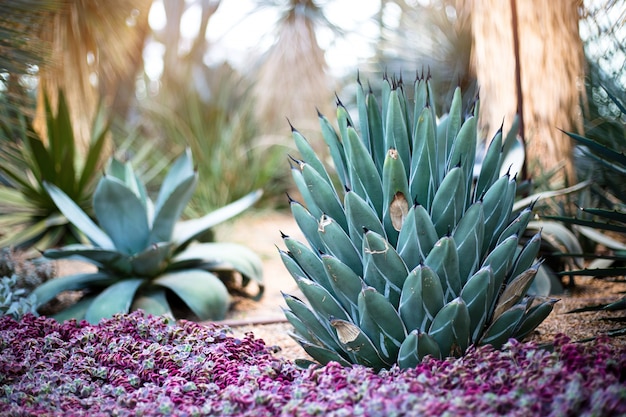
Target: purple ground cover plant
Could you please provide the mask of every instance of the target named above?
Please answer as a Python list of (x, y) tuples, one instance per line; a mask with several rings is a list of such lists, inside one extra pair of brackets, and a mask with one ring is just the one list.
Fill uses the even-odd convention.
[(241, 339), (231, 337), (227, 329), (185, 321), (173, 322), (167, 318), (146, 316), (139, 311), (102, 321), (99, 325), (73, 321), (59, 323), (51, 319), (29, 315), (18, 321), (8, 316), (0, 317), (0, 416), (160, 416), (229, 415), (252, 416), (381, 416), (506, 415), (601, 416), (626, 415), (626, 350), (612, 347), (605, 338), (587, 345), (572, 344), (564, 335), (556, 338), (554, 353), (533, 344), (510, 341), (501, 351), (488, 347), (472, 348), (460, 359), (436, 360), (428, 357), (416, 368), (402, 371), (397, 368), (377, 373), (362, 366), (342, 367), (335, 362), (323, 367), (298, 368), (294, 363), (274, 357), (272, 349), (251, 335)]

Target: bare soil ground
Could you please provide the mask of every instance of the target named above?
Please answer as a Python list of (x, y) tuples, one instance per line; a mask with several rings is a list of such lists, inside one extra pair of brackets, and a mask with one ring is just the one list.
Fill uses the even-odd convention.
[[(291, 359), (306, 357), (306, 352), (288, 335), (292, 327), (285, 321), (282, 309), (285, 305), (282, 294), (301, 295), (295, 282), (282, 264), (277, 248), (285, 249), (281, 236), (281, 232), (305, 243), (305, 239), (290, 214), (286, 212), (265, 211), (261, 212), (248, 212), (233, 221), (220, 226), (217, 231), (217, 240), (239, 243), (249, 247), (262, 257), (266, 287), (263, 299), (258, 302), (237, 299), (225, 322), (231, 326), (236, 336), (251, 332), (257, 337), (263, 339), (267, 345), (281, 348), (276, 355)], [(608, 317), (614, 319), (626, 319), (626, 312), (591, 312), (568, 314), (570, 310), (588, 305), (608, 303), (620, 299), (626, 291), (626, 283), (618, 283), (582, 277), (576, 277), (577, 286), (567, 293), (559, 296), (560, 300), (549, 317), (534, 333), (529, 339), (542, 343), (552, 341), (555, 335), (559, 333), (567, 334), (572, 340), (580, 340), (594, 336), (626, 324), (602, 319)], [(614, 338), (614, 343), (626, 346), (626, 337)]]

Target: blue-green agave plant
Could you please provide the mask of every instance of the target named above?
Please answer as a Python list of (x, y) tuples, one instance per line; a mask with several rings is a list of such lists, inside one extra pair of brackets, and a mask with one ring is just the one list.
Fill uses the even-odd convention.
[(499, 131), (488, 148), (476, 180), (473, 176), (477, 145), (476, 106), (473, 114), (463, 116), (460, 89), (455, 91), (448, 117), (437, 120), (430, 81), (422, 77), (415, 80), (411, 100), (401, 80), (384, 79), (381, 106), (372, 92), (366, 93), (360, 85), (357, 89), (358, 125), (340, 102), (337, 110), (338, 134), (325, 117), (320, 115), (321, 129), (342, 187), (337, 190), (326, 167), (303, 136), (294, 129), (293, 136), (302, 159), (296, 159), (291, 173), (306, 205), (291, 200), (291, 210), (309, 245), (284, 235), (287, 250), (279, 253), (308, 303), (287, 294), (285, 315), (296, 331), (293, 336), (314, 359), (322, 363), (333, 361), (346, 365), (357, 363), (378, 369), (396, 366), (412, 368), (426, 356), (443, 357), (463, 355), (470, 345), (490, 345), (499, 348), (511, 338), (524, 339), (550, 314), (555, 300), (526, 296), (541, 263), (536, 260), (541, 241), (539, 232), (522, 247), (519, 240), (532, 216), (532, 205), (517, 213), (513, 211), (517, 180), (508, 173), (500, 175), (505, 141)]
[(61, 292), (71, 290), (83, 290), (86, 294), (80, 301), (58, 314), (56, 319), (83, 318), (93, 323), (115, 314), (140, 309), (152, 314), (171, 314), (167, 292), (177, 295), (200, 320), (216, 320), (224, 317), (229, 305), (229, 291), (220, 277), (240, 273), (242, 288), (255, 281), (259, 291), (249, 297), (259, 297), (263, 292), (261, 260), (255, 253), (240, 245), (229, 243), (201, 243), (194, 241), (213, 226), (239, 213), (257, 201), (261, 192), (254, 192), (233, 203), (197, 219), (178, 221), (197, 184), (198, 176), (193, 167), (191, 154), (189, 149), (173, 163), (165, 178), (155, 203), (148, 196), (145, 187), (133, 170), (130, 164), (112, 160), (106, 173), (99, 182), (93, 197), (93, 207), (98, 225), (62, 191), (52, 184), (45, 184), (46, 189), (64, 216), (87, 237), (92, 244), (77, 244), (44, 251), (44, 256), (54, 259), (79, 259), (98, 266), (97, 272), (78, 274), (56, 278), (41, 285), (34, 292), (40, 307)]

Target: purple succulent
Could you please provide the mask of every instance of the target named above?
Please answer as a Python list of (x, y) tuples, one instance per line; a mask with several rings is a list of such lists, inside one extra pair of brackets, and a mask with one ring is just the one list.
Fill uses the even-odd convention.
[(227, 329), (184, 321), (174, 323), (166, 318), (148, 316), (135, 312), (102, 321), (99, 325), (70, 321), (61, 324), (51, 319), (28, 315), (18, 322), (8, 316), (0, 317), (0, 415), (81, 416), (137, 416), (186, 415), (291, 416), (496, 415), (562, 415), (593, 416), (626, 415), (626, 350), (612, 347), (605, 338), (586, 345), (572, 343), (564, 336), (557, 337), (553, 353), (531, 344), (511, 341), (501, 350), (484, 347), (469, 350), (463, 358), (440, 360), (427, 358), (414, 369), (375, 372), (362, 366), (345, 368), (335, 363), (303, 370), (291, 362), (274, 357), (264, 342), (249, 335), (242, 339), (231, 337)]

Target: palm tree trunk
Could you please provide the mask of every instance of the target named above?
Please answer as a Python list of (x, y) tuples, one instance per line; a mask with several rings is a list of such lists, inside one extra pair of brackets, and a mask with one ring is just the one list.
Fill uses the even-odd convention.
[[(558, 172), (554, 179), (566, 180), (571, 183), (575, 181), (571, 141), (559, 129), (569, 131), (582, 130), (582, 114), (580, 102), (584, 95), (584, 59), (582, 45), (578, 30), (578, 22), (582, 5), (580, 0), (525, 0), (516, 2), (520, 55), (519, 66), (522, 95), (521, 100), (524, 117), (524, 140), (526, 147), (526, 161), (530, 175), (536, 176), (557, 168)], [(474, 0), (473, 17), (473, 62), (480, 87), (482, 100), (480, 125), (486, 137), (491, 137), (505, 119), (505, 131), (511, 123), (518, 107), (518, 97), (516, 91), (516, 74), (512, 24), (512, 2), (497, 0)]]

